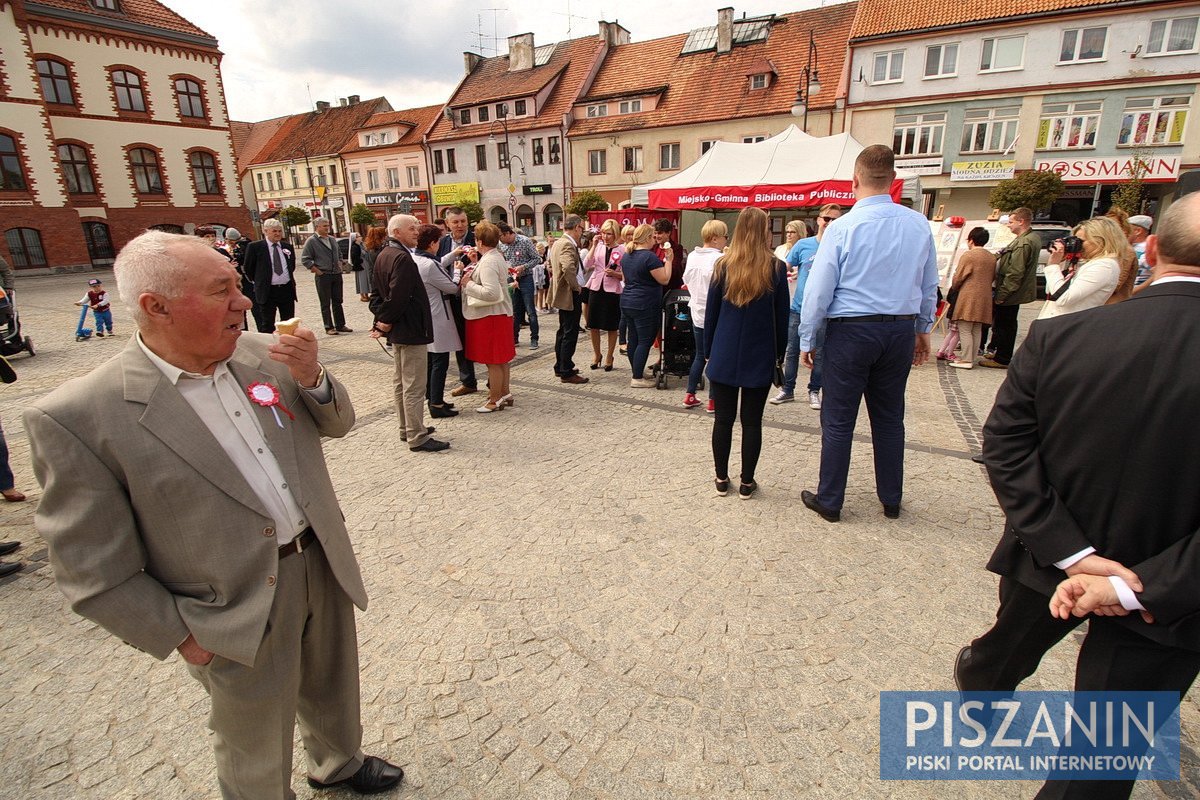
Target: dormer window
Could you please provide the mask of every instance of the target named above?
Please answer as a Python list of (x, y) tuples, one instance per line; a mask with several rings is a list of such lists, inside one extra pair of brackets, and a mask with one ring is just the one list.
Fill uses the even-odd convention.
[(769, 84), (769, 75), (766, 73), (762, 73), (758, 74), (750, 75), (750, 90), (757, 90), (766, 89)]
[(586, 117), (591, 118), (595, 118), (607, 116), (608, 112), (607, 104), (597, 104), (595, 105), (590, 105), (586, 107)]
[(478, 108), (478, 118), (479, 122), (488, 122), (490, 117), (489, 114), (489, 106), (482, 106)]
[(375, 134), (370, 133), (366, 133), (364, 139), (364, 146), (370, 147), (376, 145)]
[(526, 100), (516, 100), (514, 103), (514, 116), (525, 116), (527, 112)]
[(381, 132), (379, 135), (379, 144), (385, 144), (389, 143), (390, 138), (388, 132)]
[(639, 98), (638, 100), (622, 101), (619, 104), (619, 114), (639, 113), (642, 109), (642, 102)]
[(471, 124), (471, 109), (461, 109), (459, 113), (460, 124), (465, 125)]
[(120, 5), (118, 0), (90, 0), (92, 6), (97, 9), (102, 10), (118, 12), (121, 11)]

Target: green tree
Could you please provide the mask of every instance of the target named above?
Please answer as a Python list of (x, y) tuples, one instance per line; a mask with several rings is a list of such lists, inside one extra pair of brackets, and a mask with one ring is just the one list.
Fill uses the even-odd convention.
[(1146, 161), (1149, 156), (1149, 151), (1143, 148), (1139, 148), (1130, 153), (1130, 165), (1126, 172), (1129, 177), (1115, 189), (1111, 196), (1111, 205), (1120, 208), (1130, 215), (1135, 215), (1141, 212), (1141, 208), (1144, 192), (1144, 178), (1147, 172)]
[(363, 226), (368, 226), (374, 224), (375, 220), (374, 213), (363, 203), (357, 203), (350, 209), (350, 220), (352, 224)]
[(477, 223), (484, 219), (484, 210), (480, 203), (476, 201), (463, 201), (458, 204), (467, 215), (469, 223), (472, 227)]
[(1022, 206), (1027, 207), (1036, 212), (1047, 209), (1060, 197), (1065, 188), (1060, 176), (1052, 171), (1029, 170), (1017, 173), (1013, 178), (1001, 182), (989, 193), (989, 205), (1006, 212)]
[(570, 202), (566, 204), (565, 209), (566, 213), (583, 217), (590, 211), (609, 211), (609, 205), (599, 193), (593, 190), (584, 190), (574, 194)]
[(300, 207), (294, 206), (287, 206), (280, 211), (278, 216), (281, 221), (290, 229), (306, 225), (311, 221), (311, 217), (309, 213)]

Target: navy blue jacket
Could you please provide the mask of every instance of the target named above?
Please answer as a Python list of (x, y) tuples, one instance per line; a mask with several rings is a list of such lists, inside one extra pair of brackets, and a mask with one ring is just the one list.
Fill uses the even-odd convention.
[(763, 387), (771, 385), (775, 363), (784, 356), (787, 343), (787, 327), (789, 316), (789, 297), (785, 264), (776, 258), (774, 289), (741, 308), (725, 300), (725, 279), (714, 281), (709, 288), (705, 316), (705, 354), (709, 360), (706, 371), (709, 378), (719, 383), (741, 387)]

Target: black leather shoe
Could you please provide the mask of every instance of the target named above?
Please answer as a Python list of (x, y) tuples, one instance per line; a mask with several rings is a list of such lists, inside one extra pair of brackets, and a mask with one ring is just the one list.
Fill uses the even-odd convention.
[(308, 783), (313, 789), (325, 789), (340, 786), (346, 786), (361, 794), (374, 794), (389, 791), (401, 782), (404, 774), (402, 768), (391, 764), (380, 758), (367, 755), (362, 765), (352, 777), (332, 783), (322, 783), (309, 776)]
[(900, 505), (898, 504), (893, 505), (887, 504), (883, 504), (883, 508), (885, 517), (891, 519), (897, 519), (900, 514)]
[(984, 464), (984, 459), (982, 453), (976, 453), (971, 456), (971, 460), (975, 463), (980, 464)]
[(444, 405), (429, 405), (430, 416), (433, 418), (448, 418), (457, 416), (459, 412)]
[(838, 522), (840, 519), (840, 511), (835, 511), (827, 508), (818, 503), (816, 495), (808, 490), (802, 490), (801, 494), (801, 498), (804, 505), (815, 512), (824, 519), (829, 522)]
[(22, 564), (18, 562), (0, 562), (0, 577), (4, 577), (8, 575), (16, 572), (22, 569)]
[(957, 655), (954, 666), (954, 678), (956, 687), (960, 692), (965, 691), (961, 672), (971, 663), (972, 653), (969, 645), (961, 648)]
[(16, 551), (21, 546), (21, 542), (17, 541), (9, 541), (5, 542), (0, 542), (0, 556), (6, 555)]
[(448, 449), (451, 445), (447, 442), (430, 438), (420, 445), (408, 448), (413, 452), (438, 452)]

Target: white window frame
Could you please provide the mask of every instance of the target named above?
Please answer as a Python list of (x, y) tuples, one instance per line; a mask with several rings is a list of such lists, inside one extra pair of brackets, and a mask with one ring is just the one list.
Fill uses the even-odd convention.
[[(979, 73), (993, 73), (1022, 70), (1024, 66), (1026, 35), (1021, 33), (1020, 35), (988, 37), (982, 40), (981, 45), (980, 66)], [(1012, 40), (1021, 40), (1021, 55), (1018, 63), (1014, 65), (1001, 67), (993, 66), (984, 67), (984, 59), (989, 57), (986, 53), (988, 45), (991, 42), (991, 50), (990, 57), (994, 65), (996, 55), (997, 43)]]
[(388, 132), (379, 132), (379, 140), (380, 144), (388, 144), (390, 136)]
[(742, 138), (742, 143), (747, 144), (751, 144), (764, 141), (767, 137), (765, 134), (753, 134), (751, 135), (744, 135)]
[[(362, 187), (361, 182), (361, 177), (359, 171), (355, 170), (350, 172), (352, 190), (357, 191), (361, 191)], [(295, 176), (293, 172), (293, 188), (296, 188), (295, 183)]]
[(607, 153), (605, 149), (588, 150), (588, 175), (601, 175), (607, 173)]
[(706, 153), (720, 140), (701, 140), (699, 144), (699, 155), (703, 156)]
[[(910, 158), (919, 157), (929, 157), (942, 155), (945, 147), (945, 131), (947, 111), (903, 114), (896, 114), (893, 127), (893, 147), (896, 157)], [(927, 149), (921, 149), (918, 145), (922, 140), (922, 136), (927, 143)], [(902, 138), (901, 146), (897, 149), (896, 144), (897, 135)]]
[(749, 75), (750, 86), (750, 90), (762, 90), (768, 88), (769, 84), (769, 76), (765, 73), (761, 73), (757, 74)]
[(420, 184), (420, 171), (418, 166), (406, 166), (406, 177), (409, 188), (414, 188)]
[(596, 118), (608, 116), (608, 110), (606, 102), (601, 104), (587, 105), (585, 113), (587, 118)]
[[(960, 51), (960, 43), (956, 42), (927, 45), (925, 60), (923, 67), (923, 80), (933, 80), (957, 77)], [(935, 49), (939, 51), (938, 56), (938, 67), (935, 73), (929, 73), (929, 59), (931, 52)], [(946, 55), (949, 48), (953, 48), (954, 54), (954, 69), (950, 71), (945, 71)]]
[(681, 159), (681, 146), (679, 142), (673, 142), (660, 144), (660, 162), (659, 167), (660, 171), (676, 171), (680, 169)]
[[(1148, 97), (1130, 97), (1125, 100), (1116, 146), (1121, 148), (1181, 146), (1184, 142), (1187, 117), (1190, 111), (1191, 96), (1186, 94)], [(1147, 132), (1149, 141), (1137, 141), (1136, 136), (1130, 136), (1129, 140), (1122, 141), (1125, 131), (1134, 132), (1135, 128), (1132, 123), (1127, 129), (1126, 120), (1138, 116), (1148, 114)], [(1159, 119), (1165, 119), (1164, 129), (1165, 133), (1163, 141), (1154, 141), (1154, 134), (1159, 126)], [(1176, 127), (1180, 132), (1178, 140), (1172, 141), (1170, 137), (1170, 131)], [(1178, 123), (1174, 120), (1182, 114)], [(1165, 105), (1164, 101), (1172, 101)]]
[(642, 109), (642, 103), (641, 99), (622, 101), (618, 105), (619, 110), (619, 114), (639, 113)]
[(378, 191), (380, 188), (378, 170), (367, 170), (367, 182), (369, 191)]
[[(1147, 43), (1144, 57), (1158, 57), (1194, 53), (1198, 52), (1197, 42), (1200, 38), (1200, 19), (1196, 16), (1181, 16), (1151, 20), (1150, 29), (1147, 36)], [(1175, 50), (1163, 50), (1170, 41), (1171, 30), (1178, 21), (1197, 20), (1196, 29), (1193, 33), (1192, 45), (1189, 49)], [(1163, 34), (1160, 43), (1160, 49), (1151, 51), (1151, 40), (1153, 35), (1154, 27), (1160, 24), (1164, 26)]]
[[(898, 50), (880, 51), (872, 54), (871, 86), (903, 82), (903, 78), (905, 49), (896, 49)], [(884, 69), (884, 78), (875, 78), (881, 59), (883, 59)], [(897, 63), (899, 68), (899, 76), (891, 77), (896, 70)]]
[(623, 148), (622, 159), (623, 173), (638, 173), (644, 170), (643, 150), (642, 146), (627, 146)]
[[(963, 125), (963, 134), (960, 144), (960, 154), (967, 155), (1002, 153), (1012, 146), (1017, 134), (1020, 115), (1020, 106), (1007, 106), (1002, 108), (982, 109), (968, 109), (965, 114)], [(977, 126), (982, 124), (985, 128), (984, 145), (981, 149), (972, 149), (967, 146), (968, 142), (973, 143), (976, 138), (975, 131)], [(994, 146), (990, 144), (994, 138), (994, 128), (997, 124), (1001, 126), (1000, 141)], [(998, 117), (998, 112), (1012, 112)], [(1011, 137), (1005, 134), (1011, 131)]]
[[(1060, 43), (1058, 65), (1082, 64), (1103, 62), (1107, 60), (1107, 51), (1109, 40), (1107, 36), (1109, 25), (1095, 26), (1063, 29)], [(1100, 56), (1096, 57), (1083, 58), (1079, 57), (1085, 33), (1099, 29), (1104, 32), (1104, 41)], [(1062, 58), (1062, 54), (1067, 36), (1071, 33), (1075, 34), (1072, 57), (1067, 59)]]
[(389, 189), (396, 189), (401, 188), (399, 177), (399, 167), (390, 167), (386, 169), (387, 181)]
[[(1042, 109), (1035, 147), (1036, 151), (1056, 151), (1063, 150), (1074, 151), (1095, 149), (1103, 107), (1102, 99), (1071, 102), (1045, 103)], [(1078, 130), (1078, 138), (1075, 144), (1071, 144), (1069, 140), (1073, 130)], [(1087, 141), (1090, 133), (1092, 142)]]

